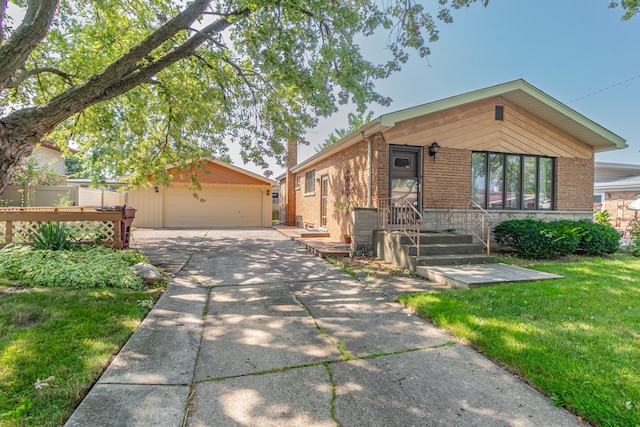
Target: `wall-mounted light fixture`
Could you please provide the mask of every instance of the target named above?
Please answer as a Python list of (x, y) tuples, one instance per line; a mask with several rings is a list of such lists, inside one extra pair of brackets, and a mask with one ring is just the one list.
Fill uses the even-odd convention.
[(435, 157), (436, 153), (438, 152), (440, 147), (438, 143), (435, 140), (429, 147), (429, 155)]
[(158, 193), (159, 192), (159, 188), (160, 187), (156, 186), (154, 188), (155, 193)]

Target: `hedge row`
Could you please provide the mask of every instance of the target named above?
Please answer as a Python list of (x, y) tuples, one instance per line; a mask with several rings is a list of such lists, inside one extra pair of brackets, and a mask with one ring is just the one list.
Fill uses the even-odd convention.
[(586, 221), (580, 221), (560, 220), (549, 222), (531, 219), (505, 221), (496, 226), (494, 231), (496, 240), (500, 245), (507, 246), (515, 250), (518, 257), (526, 259), (546, 259), (578, 253), (589, 255), (598, 255), (615, 253), (619, 248), (620, 234), (609, 224), (599, 224)]

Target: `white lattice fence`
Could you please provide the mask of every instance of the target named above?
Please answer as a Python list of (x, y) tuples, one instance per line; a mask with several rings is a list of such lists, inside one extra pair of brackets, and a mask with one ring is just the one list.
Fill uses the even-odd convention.
[(124, 246), (122, 229), (126, 228), (122, 212), (114, 211), (100, 212), (93, 209), (81, 208), (38, 208), (34, 209), (26, 208), (0, 208), (0, 248), (10, 243), (31, 243), (31, 235), (38, 232), (39, 225), (51, 221), (58, 222), (66, 224), (67, 230), (72, 240), (81, 243), (97, 243), (120, 248)]
[[(80, 243), (91, 243), (95, 242), (112, 243), (116, 242), (116, 236), (117, 222), (111, 221), (106, 222), (102, 221), (64, 221), (68, 234), (73, 241)], [(37, 234), (39, 225), (47, 221), (12, 221), (12, 237), (11, 241), (15, 243), (31, 243), (31, 234)], [(0, 227), (0, 233), (2, 233), (2, 239), (0, 243), (6, 243), (6, 221)]]

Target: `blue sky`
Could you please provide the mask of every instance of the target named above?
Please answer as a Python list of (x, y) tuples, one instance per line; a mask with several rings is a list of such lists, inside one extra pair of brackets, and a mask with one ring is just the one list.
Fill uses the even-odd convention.
[[(491, 0), (487, 9), (477, 4), (468, 9), (453, 12), (453, 24), (440, 24), (440, 40), (431, 45), (431, 56), (426, 60), (415, 55), (400, 72), (377, 85), (379, 92), (394, 99), (390, 107), (371, 106), (375, 116), (521, 78), (626, 140), (630, 148), (596, 155), (596, 160), (623, 163), (640, 163), (640, 16), (628, 21), (621, 21), (622, 9), (608, 9), (609, 0)], [(323, 141), (332, 130), (345, 127), (348, 107), (323, 122), (307, 134), (310, 146), (299, 149), (299, 162), (315, 153), (312, 147)], [(365, 55), (372, 59), (385, 57), (384, 46), (372, 38), (362, 44)], [(257, 168), (234, 161), (237, 165), (261, 173)], [(276, 175), (283, 171), (280, 167), (273, 166)], [(431, 1), (433, 11), (437, 11), (435, 1)]]

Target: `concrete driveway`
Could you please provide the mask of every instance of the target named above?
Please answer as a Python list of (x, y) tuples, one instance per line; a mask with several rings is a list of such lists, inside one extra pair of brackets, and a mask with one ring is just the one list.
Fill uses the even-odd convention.
[(175, 274), (162, 297), (68, 421), (67, 426), (529, 426), (581, 426), (573, 415), (552, 405), (548, 399), (466, 346), (455, 343), (446, 333), (409, 312), (393, 301), (399, 291), (429, 289), (430, 283), (418, 278), (379, 282), (377, 287), (367, 286), (308, 253), (302, 248), (271, 229), (177, 230), (135, 230), (132, 244), (146, 252), (152, 262)]

